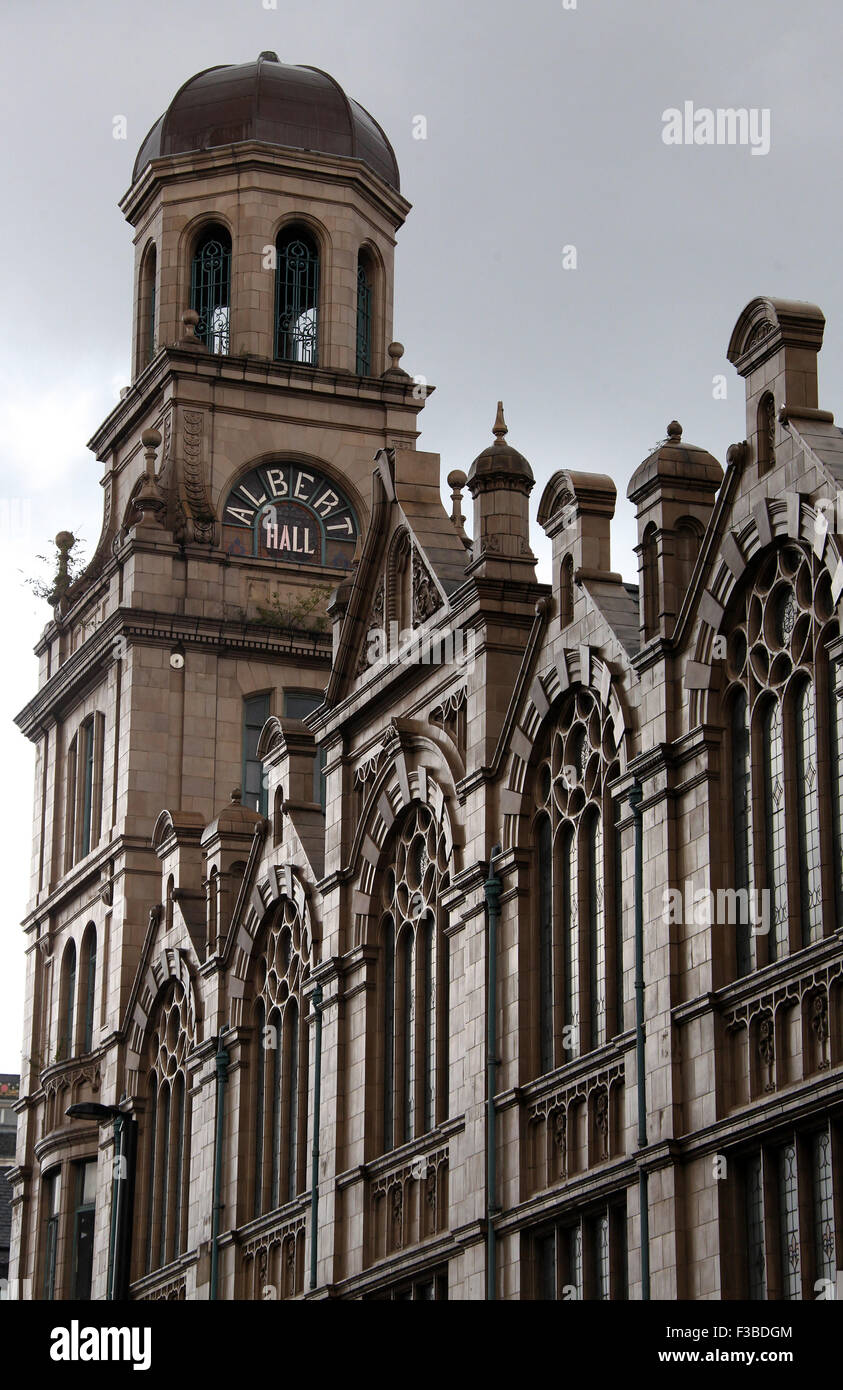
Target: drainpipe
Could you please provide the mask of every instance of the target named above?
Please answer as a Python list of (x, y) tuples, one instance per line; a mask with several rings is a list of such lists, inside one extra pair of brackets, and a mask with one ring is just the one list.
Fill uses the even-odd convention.
[[(643, 837), (642, 788), (636, 781), (630, 789), (628, 800), (634, 819), (635, 992), (636, 1004), (636, 1056), (638, 1124), (638, 1151), (647, 1147), (645, 1049), (644, 996), (643, 886)], [(639, 1169), (639, 1192), (642, 1301), (650, 1301), (648, 1175), (643, 1165)]]
[(117, 1280), (116, 1257), (122, 1202), (122, 1192), (121, 1181), (124, 1177), (125, 1163), (123, 1147), (124, 1139), (125, 1117), (121, 1114), (114, 1117), (114, 1137), (116, 1153), (114, 1161), (109, 1244), (108, 1297), (111, 1302), (116, 1299), (116, 1284)]
[(323, 994), (321, 985), (317, 983), (312, 996), (312, 1001), (315, 1018), (314, 1053), (314, 1107), (311, 1188), (310, 1289), (314, 1290), (317, 1284), (319, 1178), (321, 1078), (322, 1028), (322, 1002)]
[(214, 1165), (210, 1281), (209, 1300), (214, 1301), (218, 1296), (219, 1252), (218, 1246), (220, 1217), (222, 1206), (221, 1199), (225, 1093), (230, 1056), (224, 1046), (223, 1035), (227, 1029), (223, 1028), (218, 1037), (218, 1046), (216, 1056), (216, 1130)]
[(496, 1090), (497, 1046), (497, 1021), (496, 998), (497, 970), (497, 931), (500, 914), (501, 880), (493, 873), (492, 866), (495, 859), (501, 852), (501, 845), (493, 846), (489, 862), (489, 875), (484, 887), (488, 917), (488, 958), (487, 1029), (487, 1193), (486, 1227), (487, 1249), (486, 1273), (487, 1277), (487, 1301), (496, 1301), (496, 1247), (494, 1217), (499, 1209), (496, 1202), (496, 1120), (494, 1100)]

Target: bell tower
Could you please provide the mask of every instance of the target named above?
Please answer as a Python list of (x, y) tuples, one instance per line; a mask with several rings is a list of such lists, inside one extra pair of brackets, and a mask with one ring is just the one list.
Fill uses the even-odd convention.
[[(199, 921), (202, 895), (216, 892), (212, 868), (198, 856), (202, 833), (231, 801), (241, 808), (249, 835), (270, 814), (257, 745), (263, 725), (273, 714), (293, 728), (321, 702), (332, 662), (328, 597), (353, 571), (370, 504), (373, 460), (382, 448), (414, 449), (425, 394), (402, 368), (392, 324), (395, 237), (408, 212), (392, 147), (377, 122), (324, 71), (287, 65), (265, 52), (255, 62), (208, 69), (184, 83), (141, 146), (121, 208), (135, 232), (131, 383), (89, 444), (103, 468), (104, 517), (101, 535), (83, 575), (54, 595), (54, 616), (40, 637), (40, 688), (17, 720), (38, 751), (32, 896), (24, 925), (29, 941), (23, 1093), (54, 1097), (42, 1114), (35, 1101), (21, 1142), (20, 1275), (34, 1277), (38, 1214), (33, 1143), (53, 1133), (57, 1181), (73, 1173), (80, 1142), (96, 1153), (96, 1131), (64, 1119), (63, 1085), (81, 1102), (135, 1093), (130, 1073), (138, 1059), (119, 1045), (142, 953), (181, 920)], [(192, 858), (188, 885), (163, 881), (159, 821)], [(310, 738), (312, 815), (321, 811), (320, 758)], [(106, 1272), (96, 1269), (93, 1296), (102, 1296)], [(207, 969), (216, 944), (207, 937)]]

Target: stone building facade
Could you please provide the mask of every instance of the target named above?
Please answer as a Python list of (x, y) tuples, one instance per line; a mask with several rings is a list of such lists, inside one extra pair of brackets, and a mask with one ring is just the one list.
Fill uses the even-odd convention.
[(533, 468), (508, 442), (503, 409), (469, 473), (450, 472), (451, 513), (441, 503), (439, 457), (416, 448), (428, 385), (404, 372), (392, 325), (394, 238), (408, 212), (387, 136), (329, 77), (264, 54), (256, 63), (208, 70), (185, 84), (143, 144), (122, 208), (136, 235), (133, 381), (90, 443), (103, 468), (103, 534), (83, 575), (57, 587), (54, 618), (39, 641), (40, 688), (17, 721), (38, 749), (25, 1026), (13, 1208), (12, 1279), (30, 1280), (34, 1296), (153, 1299), (809, 1298), (836, 1276), (843, 1132), (843, 862), (841, 562), (843, 435), (817, 401), (817, 362), (825, 321), (815, 305), (757, 298), (739, 315), (727, 356), (746, 383), (747, 433), (722, 466), (674, 423), (628, 486), (638, 516), (639, 587), (612, 571), (610, 535), (617, 491), (611, 477), (561, 470), (544, 487), (537, 520), (553, 544), (552, 583), (538, 582), (529, 521)]

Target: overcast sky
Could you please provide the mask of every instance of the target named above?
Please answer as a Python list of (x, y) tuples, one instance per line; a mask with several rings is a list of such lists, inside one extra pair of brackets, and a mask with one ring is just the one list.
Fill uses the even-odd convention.
[[(620, 492), (612, 562), (628, 579), (636, 579), (632, 520), (624, 492), (631, 473), (676, 416), (686, 438), (719, 456), (745, 433), (742, 384), (724, 359), (731, 331), (742, 307), (757, 294), (814, 300), (826, 311), (828, 341), (821, 358), (821, 406), (835, 409), (843, 359), (843, 291), (839, 269), (840, 0), (591, 0), (440, 0), (312, 0), (305, 6), (267, 0), (62, 0), (3, 0), (0, 12), (0, 218), (4, 331), (0, 340), (0, 543), (4, 653), (0, 700), (0, 759), (7, 773), (2, 804), (3, 912), (0, 922), (0, 1072), (19, 1068), (24, 970), (19, 922), (27, 906), (33, 752), (10, 721), (35, 691), (34, 642), (51, 613), (21, 582), (60, 528), (82, 532), (90, 554), (101, 524), (100, 470), (85, 444), (129, 379), (132, 241), (116, 204), (128, 186), (137, 147), (184, 79), (209, 65), (254, 60), (261, 50), (327, 70), (381, 122), (397, 151), (404, 193), (415, 207), (398, 239), (395, 333), (407, 347), (403, 366), (439, 388), (424, 410), (421, 447), (441, 453), (443, 469), (464, 468), (490, 439), (496, 400), (504, 398), (511, 442), (530, 458), (535, 472), (534, 514), (544, 481), (560, 466), (611, 473)], [(771, 149), (665, 144), (663, 112), (685, 105), (769, 111)], [(728, 399), (714, 399), (713, 377), (727, 374)], [(126, 117), (127, 140), (113, 139), (114, 117)], [(426, 118), (427, 139), (414, 139), (418, 115)], [(565, 247), (576, 247), (576, 268), (565, 269)]]

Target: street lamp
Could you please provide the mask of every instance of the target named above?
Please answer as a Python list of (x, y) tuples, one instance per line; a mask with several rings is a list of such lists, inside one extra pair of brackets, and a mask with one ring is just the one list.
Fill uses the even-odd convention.
[(114, 1122), (114, 1134), (117, 1151), (114, 1161), (109, 1247), (109, 1301), (127, 1299), (131, 1250), (132, 1209), (134, 1202), (134, 1186), (137, 1125), (133, 1118), (118, 1106), (89, 1102), (79, 1102), (68, 1107), (65, 1113), (71, 1119), (92, 1119), (101, 1123), (110, 1120)]

